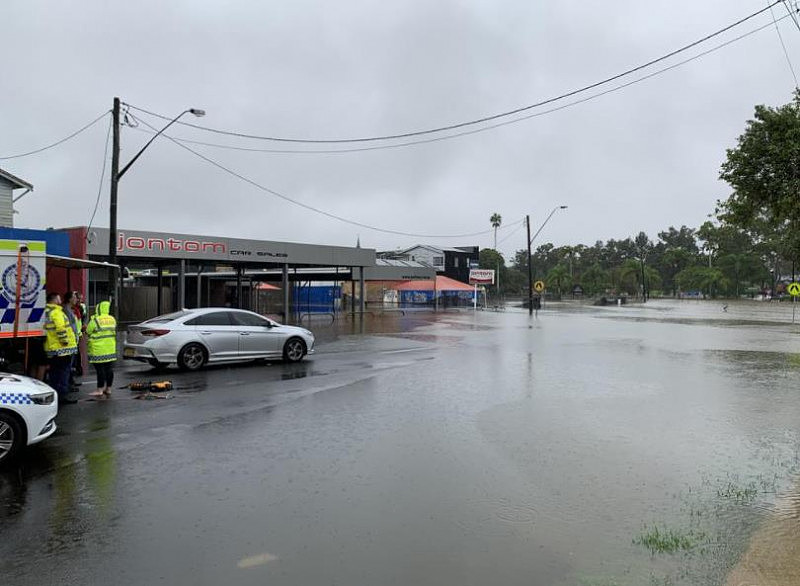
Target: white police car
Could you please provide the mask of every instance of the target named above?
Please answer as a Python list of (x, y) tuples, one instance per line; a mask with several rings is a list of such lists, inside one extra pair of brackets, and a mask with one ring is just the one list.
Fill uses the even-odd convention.
[(24, 376), (0, 372), (0, 466), (12, 460), (25, 446), (37, 443), (52, 435), (56, 429), (55, 418), (58, 411), (58, 401), (56, 392), (46, 384), (38, 380)]

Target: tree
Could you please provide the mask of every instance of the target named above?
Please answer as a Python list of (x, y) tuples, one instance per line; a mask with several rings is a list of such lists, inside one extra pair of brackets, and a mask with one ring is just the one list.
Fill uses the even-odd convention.
[(582, 285), (585, 293), (590, 296), (596, 295), (605, 291), (609, 284), (610, 280), (608, 272), (601, 267), (597, 262), (588, 269), (582, 273)]
[(797, 259), (800, 242), (800, 105), (800, 90), (796, 90), (793, 100), (788, 104), (775, 108), (762, 105), (756, 106), (754, 119), (748, 121), (744, 133), (739, 137), (736, 147), (727, 150), (727, 157), (721, 168), (720, 177), (732, 187), (733, 192), (725, 202), (718, 202), (717, 214), (724, 223), (746, 230), (757, 231), (760, 225), (770, 226), (782, 235), (793, 260)]
[(658, 233), (659, 240), (663, 243), (666, 250), (672, 250), (679, 249), (684, 250), (691, 254), (697, 254), (699, 251), (697, 244), (696, 231), (684, 225), (678, 230), (671, 226), (667, 230)]
[[(497, 285), (498, 279), (501, 284), (506, 282), (506, 270), (504, 257), (497, 251), (493, 249), (482, 249), (479, 253), (479, 267), (483, 269), (496, 270), (495, 278), (495, 282)], [(500, 290), (498, 286), (498, 294)]]
[(676, 275), (676, 280), (682, 291), (699, 291), (705, 295), (716, 297), (719, 291), (729, 287), (729, 282), (720, 269), (712, 267), (695, 266), (685, 269)]
[(570, 283), (570, 277), (568, 268), (563, 263), (559, 263), (548, 272), (546, 277), (546, 281), (549, 288), (555, 287), (559, 294), (559, 296)]
[(639, 260), (641, 271), (641, 278), (640, 282), (643, 302), (647, 300), (648, 292), (648, 280), (646, 277), (647, 273), (646, 268), (647, 258), (653, 247), (652, 243), (645, 232), (641, 231), (634, 239), (635, 248), (637, 257)]
[(719, 267), (723, 272), (727, 280), (732, 286), (736, 297), (741, 296), (741, 291), (740, 286), (743, 281), (752, 282), (764, 279), (768, 276), (768, 272), (764, 266), (761, 260), (757, 255), (750, 253), (730, 253), (720, 257), (719, 262)]
[(493, 213), (490, 218), (490, 222), (494, 230), (494, 245), (493, 247), (496, 251), (497, 247), (497, 229), (501, 226), (502, 222), (502, 216), (498, 213)]
[(697, 262), (697, 257), (689, 251), (684, 248), (669, 248), (661, 256), (661, 272), (663, 277), (665, 288), (668, 287), (671, 289), (673, 296), (677, 295), (677, 283), (675, 279), (676, 275), (689, 266)]
[(661, 278), (658, 272), (651, 267), (642, 264), (641, 260), (632, 258), (625, 261), (619, 269), (619, 284), (620, 288), (631, 294), (641, 292), (660, 287)]

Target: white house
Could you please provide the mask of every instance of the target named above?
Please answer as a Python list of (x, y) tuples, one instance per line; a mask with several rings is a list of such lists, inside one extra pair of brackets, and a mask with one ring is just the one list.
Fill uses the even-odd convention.
[(20, 195), (15, 199), (18, 199), (33, 189), (32, 185), (4, 170), (0, 168), (0, 227), (13, 227), (13, 216), (14, 212), (13, 208), (13, 204), (15, 200), (13, 193), (16, 190), (23, 189), (27, 190)]
[(479, 250), (478, 246), (466, 247), (441, 247), (419, 244), (409, 248), (398, 250), (381, 252), (377, 253), (379, 258), (416, 262), (426, 266), (434, 268), (436, 272), (462, 282), (467, 282), (468, 278), (470, 265), (477, 265), (479, 258)]

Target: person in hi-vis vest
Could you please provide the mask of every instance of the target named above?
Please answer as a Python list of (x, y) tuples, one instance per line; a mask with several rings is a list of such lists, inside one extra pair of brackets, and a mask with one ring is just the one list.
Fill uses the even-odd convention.
[(117, 358), (116, 337), (116, 320), (110, 314), (110, 302), (104, 301), (98, 304), (95, 314), (88, 321), (86, 328), (88, 351), (88, 362), (93, 364), (97, 373), (97, 390), (90, 396), (109, 398), (114, 378), (114, 364)]
[(51, 387), (57, 391), (60, 405), (77, 403), (76, 399), (71, 399), (68, 395), (70, 388), (69, 382), (70, 372), (74, 357), (77, 352), (77, 340), (68, 318), (62, 309), (60, 294), (50, 293), (46, 296), (45, 327), (46, 336), (44, 346), (49, 365), (48, 380)]

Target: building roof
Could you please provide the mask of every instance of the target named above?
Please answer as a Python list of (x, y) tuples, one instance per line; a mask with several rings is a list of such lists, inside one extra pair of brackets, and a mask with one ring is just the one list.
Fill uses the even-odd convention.
[(19, 188), (33, 190), (33, 185), (0, 168), (0, 178), (5, 179), (10, 182), (16, 186), (15, 188)]
[(405, 255), (415, 250), (422, 248), (438, 254), (442, 254), (445, 252), (470, 253), (479, 248), (471, 246), (467, 247), (445, 247), (426, 244), (418, 244), (411, 247), (400, 249), (379, 251), (377, 255), (384, 257), (395, 255)]
[(417, 261), (402, 260), (398, 259), (376, 258), (376, 266), (381, 267), (393, 267), (416, 268), (431, 268), (428, 264)]

